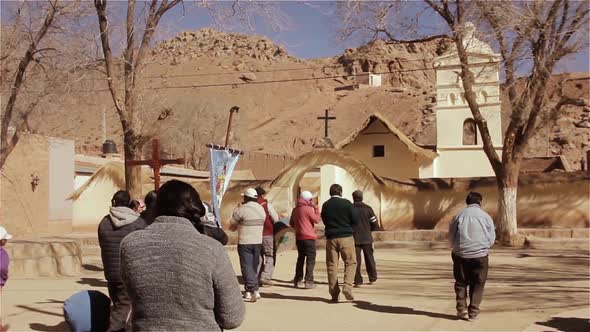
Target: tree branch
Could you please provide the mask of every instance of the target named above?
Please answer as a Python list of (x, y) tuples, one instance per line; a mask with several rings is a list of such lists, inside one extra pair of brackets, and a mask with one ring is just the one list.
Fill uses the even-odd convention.
[[(49, 1), (50, 7), (45, 17), (43, 24), (37, 33), (32, 39), (24, 55), (19, 62), (18, 68), (12, 86), (10, 95), (5, 108), (0, 131), (0, 159), (0, 168), (2, 167), (8, 155), (14, 147), (8, 148), (13, 141), (7, 142), (8, 129), (12, 119), (16, 101), (22, 86), (24, 79), (25, 73), (28, 67), (31, 62), (39, 44), (46, 35), (55, 18), (58, 8), (57, 6), (58, 0), (53, 1)], [(16, 137), (15, 146), (18, 141), (18, 137)]]
[(107, 84), (116, 109), (124, 128), (125, 128), (128, 121), (127, 115), (124, 109), (120, 104), (116, 91), (112, 66), (113, 66), (113, 58), (109, 40), (109, 25), (107, 17), (107, 0), (96, 0), (94, 1), (97, 13), (99, 24), (99, 28), (105, 65), (107, 80)]

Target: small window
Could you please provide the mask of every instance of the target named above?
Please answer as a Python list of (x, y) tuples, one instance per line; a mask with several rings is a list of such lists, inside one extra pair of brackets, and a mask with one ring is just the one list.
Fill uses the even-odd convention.
[(475, 121), (472, 119), (467, 119), (464, 121), (463, 128), (463, 145), (477, 145), (477, 129)]
[(385, 153), (384, 146), (382, 145), (374, 145), (373, 148), (373, 157), (384, 157)]

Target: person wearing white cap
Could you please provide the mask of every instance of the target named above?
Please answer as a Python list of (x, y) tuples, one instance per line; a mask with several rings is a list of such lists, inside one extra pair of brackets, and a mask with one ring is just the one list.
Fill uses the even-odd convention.
[(257, 201), (259, 196), (254, 188), (249, 188), (242, 194), (243, 202), (234, 211), (230, 223), (230, 231), (238, 230), (238, 251), (240, 262), (240, 266), (245, 288), (244, 300), (254, 302), (260, 298), (259, 287), (259, 281), (257, 269), (260, 262), (261, 256), (263, 232), (264, 225), (266, 218), (266, 213), (263, 207)]
[(4, 227), (0, 226), (0, 289), (4, 287), (8, 278), (9, 260), (9, 256), (4, 247), (8, 240), (12, 239), (12, 235), (10, 235)]

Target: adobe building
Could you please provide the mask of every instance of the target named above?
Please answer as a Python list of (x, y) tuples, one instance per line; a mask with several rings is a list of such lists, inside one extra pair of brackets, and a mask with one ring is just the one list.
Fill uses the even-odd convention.
[[(351, 192), (357, 189), (365, 191), (365, 200), (376, 211), (384, 229), (444, 229), (452, 218), (464, 205), (465, 194), (470, 190), (480, 191), (484, 196), (485, 209), (495, 216), (497, 197), (497, 190), (493, 170), (483, 149), (481, 136), (476, 127), (469, 107), (465, 101), (456, 49), (451, 49), (435, 60), (436, 78), (436, 146), (419, 146), (378, 112), (370, 115), (359, 128), (333, 147), (323, 147), (302, 156), (289, 166), (272, 182), (268, 196), (278, 210), (290, 211), (301, 190), (309, 190), (300, 180), (310, 170), (320, 167), (321, 181), (318, 197), (320, 205), (329, 198), (329, 186), (334, 183), (343, 185), (343, 198), (351, 199)], [(529, 227), (588, 227), (590, 223), (590, 199), (588, 195), (589, 175), (585, 172), (572, 172), (564, 157), (556, 158), (541, 157), (525, 161), (519, 183), (518, 205), (519, 225)], [(475, 91), (482, 114), (486, 120), (495, 150), (501, 156), (503, 139), (502, 135), (499, 66), (500, 57), (486, 44), (473, 36), (473, 26), (464, 41), (476, 80)], [(558, 174), (545, 172), (562, 171)], [(536, 165), (531, 173), (531, 165)]]
[[(336, 145), (336, 149), (341, 149), (360, 161), (378, 176), (394, 179), (465, 178), (494, 176), (494, 172), (484, 151), (481, 136), (477, 129), (470, 109), (464, 97), (464, 92), (460, 75), (460, 66), (456, 48), (452, 48), (446, 53), (435, 59), (436, 79), (436, 125), (437, 131), (435, 147), (420, 147), (384, 117), (377, 113), (372, 115), (351, 135)], [(490, 46), (473, 37), (473, 28), (465, 39), (471, 67), (476, 78), (475, 91), (482, 114), (486, 120), (495, 149), (500, 156), (502, 149), (501, 103), (500, 98), (499, 64), (500, 56), (492, 51)], [(322, 177), (332, 179), (337, 182), (344, 178), (340, 171), (325, 165), (322, 169)]]
[(1, 223), (15, 236), (30, 234), (41, 236), (45, 234), (63, 234), (71, 232), (72, 210), (72, 202), (66, 199), (74, 189), (74, 141), (49, 137), (28, 133), (23, 133), (17, 145), (8, 158), (2, 171), (1, 186)]

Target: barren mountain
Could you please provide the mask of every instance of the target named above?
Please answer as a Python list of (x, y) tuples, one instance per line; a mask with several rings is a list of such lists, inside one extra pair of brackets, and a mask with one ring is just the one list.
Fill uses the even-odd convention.
[[(146, 126), (159, 121), (162, 126), (159, 135), (167, 155), (186, 157), (194, 168), (207, 168), (206, 142), (223, 144), (230, 107), (237, 105), (241, 108), (234, 121), (231, 145), (244, 150), (296, 156), (312, 149), (313, 143), (324, 135), (323, 122), (316, 119), (328, 108), (337, 119), (330, 122), (330, 136), (335, 143), (354, 131), (371, 113), (380, 112), (418, 144), (434, 146), (436, 134), (434, 75), (432, 60), (446, 49), (449, 40), (439, 37), (418, 41), (394, 44), (376, 41), (356, 49), (347, 49), (342, 56), (309, 60), (301, 60), (289, 55), (284, 49), (266, 38), (232, 33), (221, 33), (209, 28), (193, 32), (185, 32), (154, 47), (143, 75), (141, 103), (145, 111)], [(103, 141), (102, 114), (107, 114), (107, 137), (114, 140), (122, 151), (122, 129), (100, 72), (90, 72), (69, 90), (54, 96), (43, 106), (43, 111), (31, 118), (31, 128), (42, 134), (76, 140), (77, 152), (98, 154)], [(588, 108), (570, 107), (554, 128), (541, 132), (531, 145), (528, 155), (541, 156), (565, 154), (575, 168), (579, 169), (583, 151), (588, 149)], [(370, 89), (347, 89), (359, 81), (354, 75), (368, 71), (383, 73), (384, 86)], [(584, 74), (568, 83), (568, 89), (578, 89), (589, 99), (588, 75)], [(504, 109), (503, 120), (509, 118)]]

